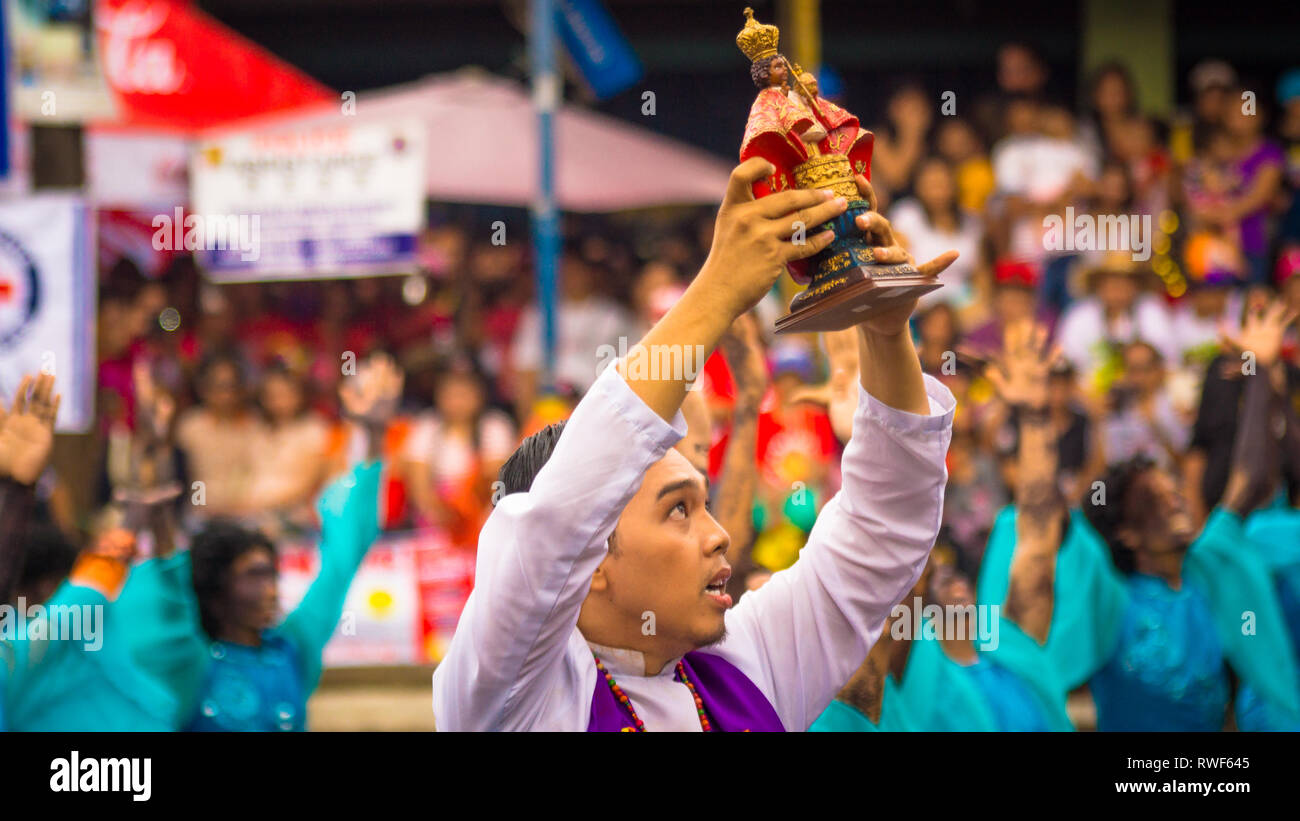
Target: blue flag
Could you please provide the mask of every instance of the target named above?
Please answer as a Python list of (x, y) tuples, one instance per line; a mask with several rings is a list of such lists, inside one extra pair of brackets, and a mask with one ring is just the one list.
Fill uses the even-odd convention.
[(636, 54), (611, 16), (599, 0), (555, 0), (556, 26), (565, 47), (585, 79), (599, 99), (606, 99), (623, 91), (635, 84), (642, 77), (642, 67)]

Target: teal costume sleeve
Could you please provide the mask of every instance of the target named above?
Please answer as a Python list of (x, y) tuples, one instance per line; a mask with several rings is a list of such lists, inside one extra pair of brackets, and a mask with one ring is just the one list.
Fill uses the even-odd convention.
[(210, 659), (209, 650), (210, 642), (201, 624), (197, 599), (193, 588), (190, 557), (187, 550), (167, 557), (157, 558), (140, 563), (131, 572), (115, 607), (114, 637), (126, 644), (135, 663), (169, 690), (176, 707), (173, 721), (179, 729), (193, 713)]
[(1252, 513), (1246, 520), (1245, 533), (1260, 557), (1272, 571), (1300, 564), (1300, 511), (1289, 507), (1285, 503)]
[(1207, 594), (1226, 657), (1240, 678), (1273, 707), (1285, 714), (1300, 716), (1300, 681), (1297, 677), (1297, 664), (1280, 604), (1266, 563), (1247, 537), (1241, 516), (1222, 508), (1215, 508), (1201, 534), (1190, 548), (1184, 563), (1184, 574)]
[[(175, 728), (171, 718), (176, 708), (169, 692), (133, 664), (126, 644), (111, 639), (115, 605), (96, 590), (64, 582), (44, 606), (46, 617), (68, 625), (72, 608), (98, 608), (80, 611), (81, 636), (49, 640), (36, 624), (28, 623), (28, 632), (8, 644), (5, 663), (4, 711), (7, 729), (23, 731), (165, 731)], [(89, 625), (97, 622), (98, 637), (91, 636)]]
[[(941, 643), (932, 636), (932, 629), (927, 626), (923, 636), (912, 641), (898, 701), (912, 728), (925, 731), (958, 732), (995, 732), (1001, 729), (995, 711), (970, 669), (951, 660), (943, 652)], [(1053, 731), (1069, 731), (1073, 729), (1065, 709), (1067, 690), (1061, 683), (1043, 648), (1011, 622), (999, 616), (997, 647), (981, 651), (981, 661), (998, 665), (1016, 675), (1029, 691), (1049, 729)]]
[(1017, 675), (1037, 699), (1050, 731), (1070, 731), (1074, 729), (1066, 710), (1068, 688), (1063, 685), (1045, 648), (1012, 621), (1000, 615), (998, 619), (999, 630), (997, 646), (981, 652), (990, 660)]
[(322, 524), (322, 541), (320, 547), (320, 571), (299, 604), (274, 631), (289, 639), (298, 651), (307, 691), (314, 689), (320, 678), (322, 653), (340, 618), (349, 587), (369, 548), (379, 536), (378, 499), (382, 463), (372, 462), (359, 465), (338, 479), (324, 491), (318, 503)]
[(900, 702), (899, 689), (892, 675), (885, 676), (880, 723), (876, 723), (855, 707), (837, 699), (832, 701), (827, 708), (809, 728), (809, 732), (904, 732), (913, 729), (906, 720), (905, 709)]
[[(1044, 649), (1059, 682), (1067, 691), (1084, 683), (1111, 658), (1117, 645), (1122, 616), (1127, 602), (1127, 592), (1121, 576), (1114, 566), (1107, 548), (1078, 509), (1071, 511), (1069, 525), (1058, 553), (1055, 574), (1052, 622)], [(1010, 571), (1016, 543), (1015, 508), (1009, 505), (999, 513), (988, 541), (978, 580), (977, 601), (982, 605), (1004, 606), (1008, 590)]]

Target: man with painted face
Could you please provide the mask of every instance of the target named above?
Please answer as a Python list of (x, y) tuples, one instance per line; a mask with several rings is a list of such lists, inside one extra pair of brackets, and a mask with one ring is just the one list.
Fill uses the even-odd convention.
[[(506, 492), (480, 533), (475, 583), (447, 654), (433, 675), (433, 709), (439, 730), (697, 731), (806, 730), (866, 655), (891, 609), (918, 578), (939, 527), (954, 399), (947, 389), (922, 373), (907, 327), (914, 300), (864, 321), (857, 329), (862, 372), (854, 433), (843, 458), (843, 490), (827, 503), (798, 561), (732, 608), (726, 591), (728, 535), (708, 510), (706, 479), (672, 446), (686, 433), (681, 408), (688, 384), (647, 366), (655, 345), (714, 348), (733, 321), (763, 297), (791, 261), (810, 257), (831, 242), (830, 231), (793, 243), (796, 222), (816, 226), (847, 210), (847, 201), (816, 191), (788, 191), (754, 200), (752, 184), (773, 174), (773, 165), (756, 157), (736, 167), (720, 209), (710, 256), (681, 299), (626, 357), (605, 370), (566, 422), (529, 437), (501, 470)], [(885, 220), (872, 211), (857, 221), (877, 245), (877, 261), (906, 261)], [(957, 256), (952, 251), (919, 268), (935, 276)], [(865, 199), (871, 196), (869, 182), (858, 178)]]

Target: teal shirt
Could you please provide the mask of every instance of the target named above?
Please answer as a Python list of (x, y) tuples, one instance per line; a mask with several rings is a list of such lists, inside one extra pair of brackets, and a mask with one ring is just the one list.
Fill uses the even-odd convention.
[(210, 640), (202, 628), (187, 553), (143, 563), (132, 572), (119, 600), (120, 638), (128, 647), (131, 658), (172, 693), (175, 709), (169, 719), (176, 728), (223, 729), (305, 729), (306, 702), (320, 680), (322, 651), (335, 630), (353, 577), (378, 533), (378, 499), (381, 465), (376, 462), (358, 466), (327, 488), (317, 505), (323, 522), (319, 573), (297, 607), (278, 625), (264, 634), (262, 648), (244, 648)]
[[(47, 613), (58, 612), (55, 608), (93, 608), (83, 611), (83, 622), (82, 640), (34, 638), (29, 623), (28, 632), (0, 646), (0, 699), (6, 730), (56, 732), (115, 731), (165, 731), (174, 728), (169, 719), (174, 711), (171, 694), (129, 660), (124, 645), (109, 640), (116, 606), (96, 590), (65, 582), (44, 605)], [(85, 618), (99, 619), (98, 647), (84, 629)]]
[[(1267, 567), (1245, 533), (1241, 517), (1225, 509), (1216, 509), (1187, 553), (1183, 566), (1184, 584), (1202, 596), (1221, 654), (1245, 684), (1284, 715), (1300, 714), (1300, 691), (1297, 687), (1297, 665), (1278, 598)], [(1107, 548), (1079, 511), (1074, 511), (1057, 560), (1053, 619), (1045, 649), (1063, 684), (1070, 689), (1088, 681), (1115, 659), (1128, 625), (1141, 616), (1132, 611), (1133, 593), (1124, 576), (1113, 565)], [(1015, 508), (1007, 507), (996, 520), (981, 570), (978, 598), (981, 603), (1004, 602), (1015, 545)]]

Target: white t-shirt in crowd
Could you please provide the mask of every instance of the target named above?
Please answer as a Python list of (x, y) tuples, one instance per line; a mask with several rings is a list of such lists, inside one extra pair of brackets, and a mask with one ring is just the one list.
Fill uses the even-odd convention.
[[(617, 303), (603, 297), (593, 296), (581, 302), (561, 301), (557, 308), (556, 351), (556, 379), (584, 393), (598, 377), (598, 367), (611, 361), (614, 357), (602, 357), (601, 345), (612, 345), (617, 350), (620, 336), (629, 337), (633, 326), (629, 314)], [(522, 313), (512, 346), (512, 364), (517, 371), (540, 371), (543, 363), (543, 348), (541, 316), (537, 306), (531, 305)], [(631, 348), (640, 338), (627, 338), (626, 348)]]
[(1178, 353), (1168, 312), (1158, 297), (1148, 293), (1139, 296), (1129, 314), (1108, 325), (1100, 302), (1094, 297), (1088, 297), (1073, 304), (1065, 313), (1058, 329), (1058, 341), (1064, 354), (1082, 374), (1089, 374), (1105, 362), (1104, 342), (1122, 344), (1138, 340), (1151, 344), (1161, 355), (1167, 365), (1176, 365)]
[[(1039, 135), (1007, 137), (995, 146), (991, 156), (998, 193), (1023, 197), (1034, 202), (1047, 202), (1061, 195), (1077, 172), (1090, 179), (1096, 179), (1099, 166), (1098, 159), (1078, 142)], [(1039, 261), (1057, 254), (1044, 248), (1041, 218), (1027, 218), (1019, 221), (1012, 229), (1011, 252), (1013, 256)]]
[(434, 412), (423, 415), (416, 421), (404, 446), (404, 456), (408, 461), (426, 466), (435, 487), (454, 486), (470, 479), (472, 474), (479, 470), (479, 459), (490, 461), (505, 461), (514, 452), (516, 441), (515, 427), (509, 417), (498, 410), (487, 410), (481, 415), (478, 426), (478, 449), (476, 453), (472, 441), (447, 435), (440, 418)]
[(950, 232), (939, 229), (931, 224), (921, 203), (912, 196), (898, 202), (889, 210), (888, 219), (906, 247), (918, 263), (923, 263), (951, 250), (957, 250), (960, 256), (941, 276), (943, 287), (922, 296), (919, 301), (920, 308), (925, 309), (941, 302), (947, 302), (957, 308), (965, 307), (973, 298), (972, 279), (978, 262), (982, 229), (980, 221), (975, 215), (962, 211), (958, 213), (959, 223), (956, 231)]

